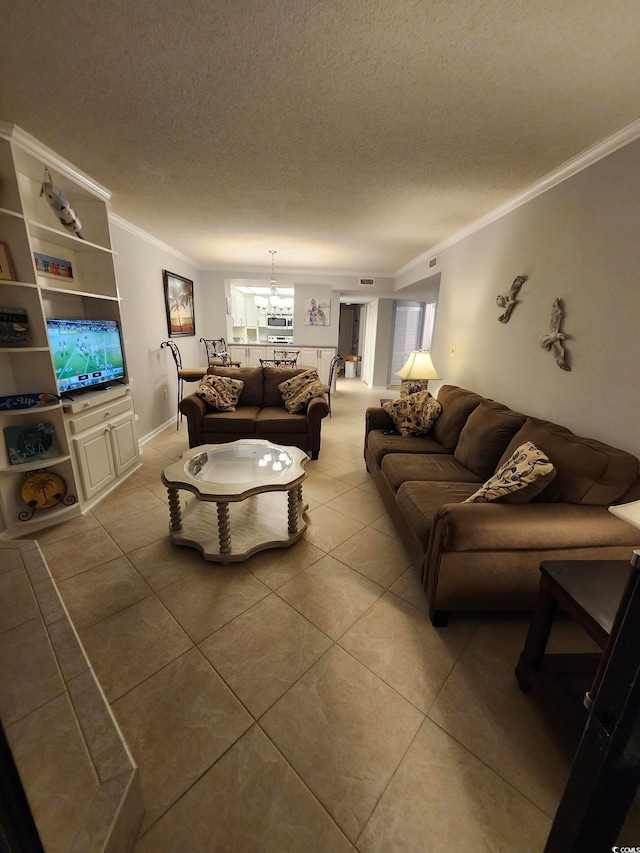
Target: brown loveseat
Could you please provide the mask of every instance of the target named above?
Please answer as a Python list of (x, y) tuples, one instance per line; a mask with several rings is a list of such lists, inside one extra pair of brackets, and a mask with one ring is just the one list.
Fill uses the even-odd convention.
[(204, 444), (224, 443), (244, 438), (258, 438), (289, 446), (296, 446), (305, 451), (314, 459), (318, 458), (321, 442), (321, 421), (329, 412), (327, 400), (324, 396), (311, 399), (303, 413), (288, 413), (277, 385), (304, 371), (304, 368), (246, 367), (242, 368), (211, 366), (206, 373), (243, 380), (244, 384), (236, 410), (232, 412), (215, 411), (194, 393), (181, 401), (180, 410), (187, 417), (190, 448)]
[[(443, 408), (431, 431), (425, 436), (405, 437), (389, 433), (394, 423), (382, 408), (368, 408), (366, 415), (365, 461), (390, 514), (421, 576), (433, 625), (444, 626), (451, 611), (519, 610), (532, 608), (539, 585), (539, 563), (545, 559), (629, 559), (638, 542), (637, 530), (607, 512), (608, 505), (640, 499), (639, 462), (634, 456), (596, 441), (577, 436), (562, 426), (514, 412), (501, 404), (455, 386), (443, 385), (436, 396)], [(545, 452), (556, 468), (556, 477), (529, 503), (464, 503), (522, 443), (528, 440)]]

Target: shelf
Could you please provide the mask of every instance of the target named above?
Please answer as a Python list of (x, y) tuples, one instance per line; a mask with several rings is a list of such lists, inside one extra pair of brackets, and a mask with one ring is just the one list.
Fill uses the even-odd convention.
[(0, 473), (20, 473), (38, 469), (50, 467), (70, 460), (72, 458), (68, 455), (48, 459), (40, 460), (35, 460), (32, 462), (13, 465), (1, 466), (0, 469)]
[(45, 290), (51, 293), (56, 293), (108, 301), (119, 302), (121, 297), (100, 294), (92, 292), (76, 290), (68, 288), (63, 288), (46, 284), (41, 284), (39, 289)]
[(69, 506), (58, 506), (48, 509), (36, 510), (32, 518), (23, 522), (17, 518), (12, 521), (11, 530), (17, 533), (26, 534), (31, 530), (38, 530), (42, 528), (45, 521), (47, 526), (63, 521), (65, 517), (81, 515), (81, 508), (76, 494), (76, 502)]
[(93, 252), (97, 251), (113, 256), (113, 252), (110, 248), (81, 239), (71, 234), (33, 220), (27, 220), (29, 228), (30, 234), (43, 240), (54, 242), (56, 244), (74, 251), (81, 252)]
[(14, 281), (4, 281), (0, 282), (4, 286), (13, 286), (17, 287), (26, 288), (37, 289), (38, 285), (35, 283), (30, 282)]
[(45, 346), (39, 347), (0, 347), (0, 353), (23, 353), (44, 352), (49, 353), (49, 347)]
[(0, 216), (13, 217), (18, 219), (23, 220), (24, 218), (23, 214), (17, 211), (5, 208), (0, 208)]
[[(58, 409), (62, 409), (62, 403), (57, 403), (46, 406), (33, 406), (28, 408), (16, 409), (0, 409), (0, 416), (6, 415), (11, 416), (23, 416), (26, 414), (38, 414), (52, 411)], [(11, 466), (12, 468), (16, 466)]]

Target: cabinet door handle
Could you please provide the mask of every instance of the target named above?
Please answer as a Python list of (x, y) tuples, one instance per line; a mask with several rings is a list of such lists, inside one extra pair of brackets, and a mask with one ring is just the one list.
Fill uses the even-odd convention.
[(110, 417), (111, 413), (110, 411), (106, 411), (104, 414), (105, 419), (106, 418)]

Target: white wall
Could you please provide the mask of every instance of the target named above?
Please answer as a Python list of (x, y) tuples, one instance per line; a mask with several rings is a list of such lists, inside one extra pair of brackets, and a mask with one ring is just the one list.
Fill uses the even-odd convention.
[[(198, 342), (201, 332), (201, 320), (205, 308), (198, 270), (136, 234), (112, 222), (110, 227), (115, 255), (115, 267), (121, 300), (123, 333), (129, 378), (134, 381), (132, 385), (135, 410), (138, 416), (137, 432), (139, 440), (175, 417), (177, 404), (177, 376), (174, 362), (168, 348), (160, 349), (160, 343), (168, 339), (168, 331), (164, 297), (163, 272), (164, 268), (194, 281), (194, 299), (196, 330), (196, 336), (173, 338), (180, 350), (184, 366), (194, 366), (203, 363)], [(163, 399), (166, 388), (167, 400)]]
[[(637, 326), (640, 315), (639, 277), (640, 267), (640, 142), (632, 143), (438, 254), (441, 282), (432, 350), (433, 360), (444, 381), (470, 388), (519, 410), (563, 424), (579, 434), (597, 438), (640, 456), (640, 337)], [(538, 347), (538, 337), (548, 331), (552, 301), (561, 296), (566, 310), (563, 327), (571, 372), (560, 370), (551, 354)], [(519, 301), (508, 324), (499, 323), (496, 295), (507, 292), (516, 275), (529, 276), (519, 293)], [(418, 267), (411, 271), (414, 280), (426, 274)]]

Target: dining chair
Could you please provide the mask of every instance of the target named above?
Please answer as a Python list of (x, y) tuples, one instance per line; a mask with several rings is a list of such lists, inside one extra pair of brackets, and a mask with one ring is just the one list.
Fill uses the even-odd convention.
[(276, 366), (296, 366), (298, 357), (300, 353), (300, 350), (274, 350), (274, 360), (280, 363)]
[(209, 365), (216, 364), (214, 365), (231, 366), (232, 362), (231, 357), (227, 351), (227, 345), (224, 338), (216, 339), (206, 339), (201, 337), (199, 340), (204, 344), (206, 353), (207, 361)]
[(329, 416), (332, 417), (331, 402), (331, 391), (337, 371), (341, 368), (343, 361), (342, 357), (339, 355), (335, 355), (332, 359), (330, 363), (328, 379), (328, 383), (325, 387), (325, 392), (327, 395), (329, 410)]
[(207, 367), (186, 368), (182, 366), (182, 359), (180, 351), (177, 345), (172, 341), (166, 341), (161, 343), (161, 348), (169, 348), (173, 357), (175, 363), (177, 375), (177, 414), (176, 429), (178, 429), (182, 415), (180, 411), (180, 403), (182, 399), (184, 382), (200, 382), (207, 371)]

